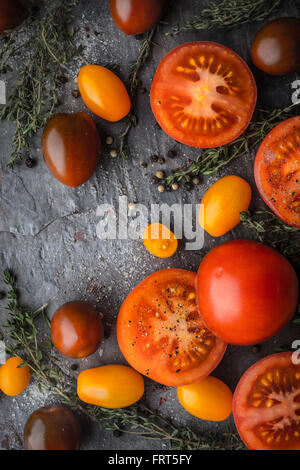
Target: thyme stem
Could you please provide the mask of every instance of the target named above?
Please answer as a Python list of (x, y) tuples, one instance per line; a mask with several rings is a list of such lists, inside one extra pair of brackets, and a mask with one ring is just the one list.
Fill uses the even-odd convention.
[(113, 431), (117, 430), (134, 435), (138, 435), (142, 438), (153, 440), (164, 440), (169, 442), (171, 448), (184, 449), (240, 449), (244, 446), (236, 434), (224, 433), (218, 436), (210, 435), (198, 435), (189, 427), (178, 428), (171, 422), (146, 406), (141, 402), (128, 408), (116, 409), (109, 409), (83, 404), (79, 399), (76, 393), (68, 383), (69, 379), (62, 371), (57, 362), (53, 357), (51, 339), (48, 337), (50, 351), (44, 351), (37, 341), (38, 333), (35, 323), (39, 313), (44, 313), (46, 303), (33, 312), (20, 305), (17, 292), (15, 287), (16, 279), (7, 269), (2, 277), (9, 289), (8, 298), (9, 319), (5, 325), (5, 335), (0, 329), (0, 337), (5, 340), (7, 351), (11, 354), (22, 356), (23, 364), (28, 364), (31, 369), (33, 376), (37, 379), (39, 388), (43, 387), (51, 393), (60, 397), (61, 401), (72, 408), (87, 416), (95, 422), (101, 422), (106, 429)]
[(208, 7), (203, 9), (200, 15), (189, 20), (182, 26), (178, 25), (174, 26), (166, 35), (169, 36), (173, 36), (177, 35), (183, 31), (190, 30), (208, 30), (214, 28), (225, 28), (229, 29), (238, 26), (251, 22), (262, 21), (270, 15), (278, 10), (283, 0), (223, 0), (220, 2), (212, 2)]

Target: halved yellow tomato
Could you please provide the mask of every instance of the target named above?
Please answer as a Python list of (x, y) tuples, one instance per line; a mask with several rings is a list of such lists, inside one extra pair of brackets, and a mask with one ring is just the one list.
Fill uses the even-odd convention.
[(143, 238), (144, 244), (147, 250), (152, 254), (160, 258), (167, 258), (172, 256), (176, 252), (178, 244), (177, 238), (175, 237), (174, 233), (162, 224), (158, 223), (153, 223), (148, 226), (145, 230), (143, 234)]

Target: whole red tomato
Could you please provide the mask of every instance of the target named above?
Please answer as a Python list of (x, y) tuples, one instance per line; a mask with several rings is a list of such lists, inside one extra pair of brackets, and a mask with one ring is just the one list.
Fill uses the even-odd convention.
[(24, 438), (25, 448), (28, 450), (78, 450), (80, 447), (82, 434), (80, 425), (76, 417), (71, 410), (64, 406), (59, 405), (55, 406), (39, 408), (31, 414), (26, 423), (24, 431)]
[(94, 171), (98, 162), (101, 146), (100, 138), (93, 120), (88, 114), (83, 113), (71, 114), (64, 113), (57, 114), (50, 119), (45, 128), (42, 139), (42, 145), (45, 162), (55, 178), (68, 186), (76, 187), (84, 183), (90, 178)]
[(283, 328), (293, 316), (297, 305), (298, 295), (298, 281), (296, 273), (288, 261), (279, 253), (273, 249), (263, 244), (247, 240), (234, 240), (223, 244), (210, 251), (204, 258), (199, 268), (196, 282), (198, 307), (207, 326), (224, 341), (231, 344), (244, 345), (258, 343), (271, 337)]
[(268, 23), (259, 30), (253, 41), (251, 53), (254, 64), (263, 71), (272, 75), (284, 75), (293, 73), (300, 69), (300, 20), (296, 18), (279, 18)]
[(153, 27), (160, 19), (166, 7), (168, 0), (110, 0), (110, 9), (112, 17), (119, 28), (128, 35), (141, 34)]
[(101, 318), (99, 313), (92, 305), (87, 302), (81, 301), (75, 301), (66, 303), (59, 308), (53, 316), (51, 326), (51, 335), (54, 346), (64, 355), (75, 358), (81, 358), (89, 355), (96, 351), (103, 337), (103, 330)]
[(28, 0), (0, 0), (0, 34), (5, 34), (5, 31), (12, 29), (18, 26), (26, 17), (28, 13)]

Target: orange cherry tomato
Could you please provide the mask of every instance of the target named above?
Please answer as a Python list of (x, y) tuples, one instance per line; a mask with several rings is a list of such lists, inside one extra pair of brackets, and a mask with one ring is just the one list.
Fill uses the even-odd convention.
[(15, 28), (25, 19), (28, 13), (28, 0), (1, 0), (0, 5), (0, 34), (5, 34), (5, 31)]
[(208, 376), (202, 381), (187, 385), (177, 387), (177, 392), (178, 400), (188, 413), (201, 419), (211, 421), (222, 421), (228, 418), (232, 411), (232, 406), (233, 394), (227, 385), (217, 378), (212, 376)]
[(145, 230), (143, 234), (144, 245), (149, 252), (155, 256), (162, 258), (167, 258), (171, 256), (176, 252), (178, 244), (177, 238), (175, 237), (174, 233), (170, 231), (167, 227), (159, 223), (153, 223), (148, 226)]
[(79, 358), (88, 356), (97, 350), (103, 337), (103, 332), (102, 321), (99, 313), (92, 305), (87, 302), (81, 301), (72, 301), (64, 304), (56, 311), (52, 319), (51, 326), (51, 335), (54, 346), (63, 354), (70, 357)]
[(158, 22), (164, 11), (167, 4), (168, 0), (110, 0), (110, 10), (113, 19), (117, 25), (125, 34), (130, 35), (140, 34), (145, 32), (154, 26)]
[(26, 423), (24, 431), (24, 442), (26, 450), (76, 450), (80, 449), (82, 434), (81, 428), (78, 419), (71, 410), (64, 406), (56, 405), (57, 406), (43, 407), (38, 409), (31, 414)]
[(254, 450), (300, 450), (300, 364), (296, 364), (292, 359), (293, 352), (284, 352), (268, 356), (258, 361), (247, 370), (241, 378), (234, 393), (233, 404), (233, 413), (235, 422), (239, 435), (249, 449)]
[(231, 230), (240, 223), (240, 212), (248, 210), (250, 204), (252, 193), (250, 185), (243, 179), (235, 175), (231, 175), (222, 178), (213, 184), (206, 192), (201, 202), (204, 206), (204, 218), (202, 218), (202, 214), (200, 210), (199, 215), (199, 223), (211, 236), (218, 237), (223, 235)]
[(5, 395), (12, 396), (16, 396), (23, 392), (29, 384), (31, 375), (30, 368), (27, 364), (23, 367), (18, 367), (23, 361), (18, 357), (12, 357), (3, 364), (0, 369), (0, 388)]
[(108, 121), (115, 122), (120, 120), (126, 116), (129, 112), (131, 107), (130, 99), (127, 91), (122, 81), (118, 78), (116, 74), (104, 67), (96, 65), (87, 65), (82, 67), (78, 76), (78, 84), (81, 96), (87, 107), (95, 114)]
[(80, 399), (87, 403), (111, 409), (128, 407), (138, 401), (144, 395), (144, 381), (142, 376), (133, 369), (127, 366), (119, 365), (107, 365), (101, 367), (85, 370), (79, 374), (77, 384), (77, 392)]
[(70, 187), (76, 187), (87, 181), (93, 173), (97, 165), (101, 147), (100, 139), (93, 119), (85, 113), (70, 114), (64, 113), (62, 114), (57, 114), (50, 119), (45, 128), (42, 139), (42, 145), (45, 162), (49, 169), (56, 179)]
[(257, 92), (254, 78), (248, 66), (235, 52), (220, 44), (209, 42), (192, 42), (183, 44), (170, 51), (160, 63), (153, 79), (151, 91), (151, 104), (152, 110), (160, 126), (172, 138), (184, 144), (196, 147), (205, 148), (217, 147), (231, 142), (244, 132), (250, 121), (256, 104)]
[(196, 274), (190, 271), (179, 269), (165, 269), (153, 273), (136, 286), (123, 302), (117, 320), (117, 335), (120, 348), (128, 363), (138, 371), (148, 377), (164, 385), (175, 386), (193, 383), (206, 377), (215, 369), (221, 360), (226, 350), (226, 344), (212, 333), (205, 325), (196, 304), (195, 284)]
[(300, 161), (299, 157), (300, 151), (300, 115), (284, 121), (271, 130), (262, 143), (258, 150), (255, 160), (254, 169), (254, 173), (256, 184), (261, 196), (273, 212), (284, 222), (289, 225), (300, 228)]

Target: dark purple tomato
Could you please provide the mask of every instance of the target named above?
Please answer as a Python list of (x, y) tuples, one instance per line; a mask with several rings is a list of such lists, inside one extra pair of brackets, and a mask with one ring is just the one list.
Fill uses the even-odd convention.
[(76, 187), (87, 181), (93, 173), (97, 165), (101, 147), (100, 138), (93, 120), (88, 114), (84, 113), (71, 114), (69, 113), (61, 113), (53, 116), (48, 122), (44, 130), (42, 141), (43, 154), (47, 166), (56, 179), (68, 186), (72, 187)]
[(110, 9), (112, 17), (117, 25), (125, 34), (130, 35), (141, 34), (153, 27), (160, 19), (166, 7), (168, 0), (110, 0)]
[(0, 0), (0, 34), (5, 34), (5, 31), (15, 28), (25, 19), (28, 13), (28, 0)]
[(72, 301), (64, 304), (56, 311), (52, 319), (51, 326), (51, 335), (54, 346), (64, 355), (75, 358), (80, 358), (88, 356), (97, 350), (103, 337), (103, 329), (101, 317), (98, 311), (90, 304), (84, 301)]
[(58, 405), (57, 406), (43, 407), (38, 409), (31, 414), (26, 423), (24, 431), (24, 445), (27, 450), (76, 450), (80, 449), (82, 433), (80, 425), (76, 417), (71, 410), (64, 406)]
[(300, 70), (300, 20), (296, 18), (280, 18), (270, 22), (261, 28), (253, 40), (251, 53), (254, 64), (261, 70), (272, 75), (285, 75), (293, 73)]

